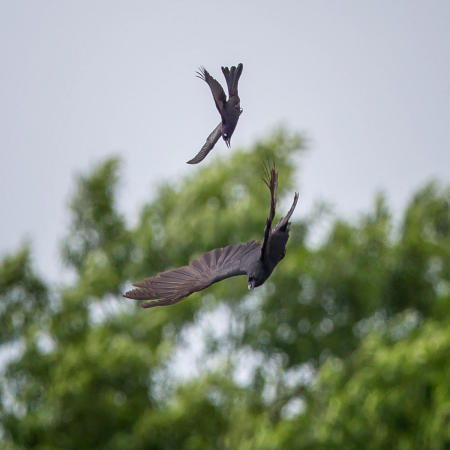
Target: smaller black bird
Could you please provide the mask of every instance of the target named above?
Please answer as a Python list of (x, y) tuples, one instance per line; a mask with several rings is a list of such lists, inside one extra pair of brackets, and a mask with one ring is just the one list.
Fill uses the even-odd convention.
[(191, 164), (196, 164), (202, 161), (212, 149), (219, 139), (221, 135), (229, 148), (230, 146), (230, 140), (238, 121), (239, 117), (243, 110), (240, 107), (240, 99), (238, 95), (238, 83), (243, 69), (243, 65), (241, 62), (237, 67), (233, 66), (231, 68), (225, 67), (221, 68), (227, 82), (229, 98), (227, 102), (225, 93), (219, 82), (211, 76), (205, 68), (201, 67), (197, 73), (197, 76), (206, 82), (211, 89), (216, 106), (221, 116), (221, 121), (208, 137), (205, 143), (198, 154), (186, 163)]
[(270, 213), (266, 221), (263, 243), (252, 241), (215, 249), (206, 253), (195, 259), (187, 266), (163, 272), (139, 282), (132, 284), (138, 288), (125, 292), (124, 297), (139, 300), (160, 300), (142, 303), (141, 307), (146, 308), (174, 304), (193, 293), (204, 289), (214, 283), (233, 276), (242, 275), (248, 275), (248, 288), (252, 289), (263, 284), (270, 275), (276, 266), (285, 256), (286, 246), (289, 236), (290, 218), (296, 206), (298, 198), (298, 193), (295, 194), (292, 206), (286, 216), (280, 220), (276, 226), (272, 228), (276, 205), (276, 194), (278, 182), (278, 173), (274, 167), (266, 175), (264, 181), (271, 193)]

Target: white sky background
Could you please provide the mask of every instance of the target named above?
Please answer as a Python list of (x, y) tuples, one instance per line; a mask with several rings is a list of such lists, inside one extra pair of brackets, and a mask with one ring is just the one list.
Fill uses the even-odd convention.
[[(245, 63), (240, 85), (241, 106), (245, 109), (232, 140), (232, 147), (245, 146), (270, 132), (280, 122), (292, 129), (306, 132), (312, 143), (297, 178), (302, 200), (297, 215), (306, 214), (317, 199), (331, 201), (340, 214), (353, 215), (370, 207), (376, 190), (384, 189), (394, 210), (402, 208), (414, 189), (433, 177), (450, 181), (450, 1), (221, 1), (160, 1), (0, 1), (0, 201), (2, 216), (0, 224), (0, 255), (15, 249), (25, 237), (31, 237), (38, 271), (55, 280), (61, 271), (58, 248), (68, 222), (67, 202), (74, 185), (74, 173), (85, 173), (92, 165), (115, 152), (125, 160), (120, 207), (131, 219), (159, 182), (197, 169), (184, 163), (196, 153), (220, 119), (206, 84), (195, 78), (195, 70), (202, 64), (222, 83), (221, 65)], [(207, 161), (229, 151), (221, 140)]]

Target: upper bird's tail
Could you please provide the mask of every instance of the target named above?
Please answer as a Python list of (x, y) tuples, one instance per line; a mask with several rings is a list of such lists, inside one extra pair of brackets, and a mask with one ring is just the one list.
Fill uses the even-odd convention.
[(226, 80), (228, 88), (229, 97), (236, 96), (238, 95), (238, 83), (243, 69), (243, 65), (241, 62), (237, 67), (233, 65), (230, 69), (227, 67), (222, 67), (222, 71)]

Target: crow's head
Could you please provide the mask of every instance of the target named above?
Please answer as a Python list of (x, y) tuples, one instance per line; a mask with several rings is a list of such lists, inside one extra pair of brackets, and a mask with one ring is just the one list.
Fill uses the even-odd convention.
[(261, 264), (259, 260), (248, 272), (248, 289), (250, 290), (263, 284), (271, 273), (265, 269), (263, 264)]
[(222, 128), (222, 137), (226, 144), (229, 149), (231, 145), (230, 143), (231, 139), (231, 135), (233, 135), (228, 131), (224, 131)]
[(235, 126), (231, 126), (228, 124), (225, 125), (222, 125), (222, 137), (228, 147), (230, 148), (231, 143), (230, 145), (231, 138), (235, 128), (236, 124), (233, 125)]

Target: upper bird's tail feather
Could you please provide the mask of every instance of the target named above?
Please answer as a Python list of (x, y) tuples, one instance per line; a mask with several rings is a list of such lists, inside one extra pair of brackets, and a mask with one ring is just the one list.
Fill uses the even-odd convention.
[(207, 77), (209, 77), (209, 74), (206, 69), (202, 66), (196, 71), (196, 76), (204, 81), (207, 81)]
[(241, 62), (237, 67), (233, 65), (230, 69), (227, 67), (222, 67), (222, 71), (226, 80), (228, 88), (229, 97), (238, 95), (238, 83), (243, 69), (243, 65)]

